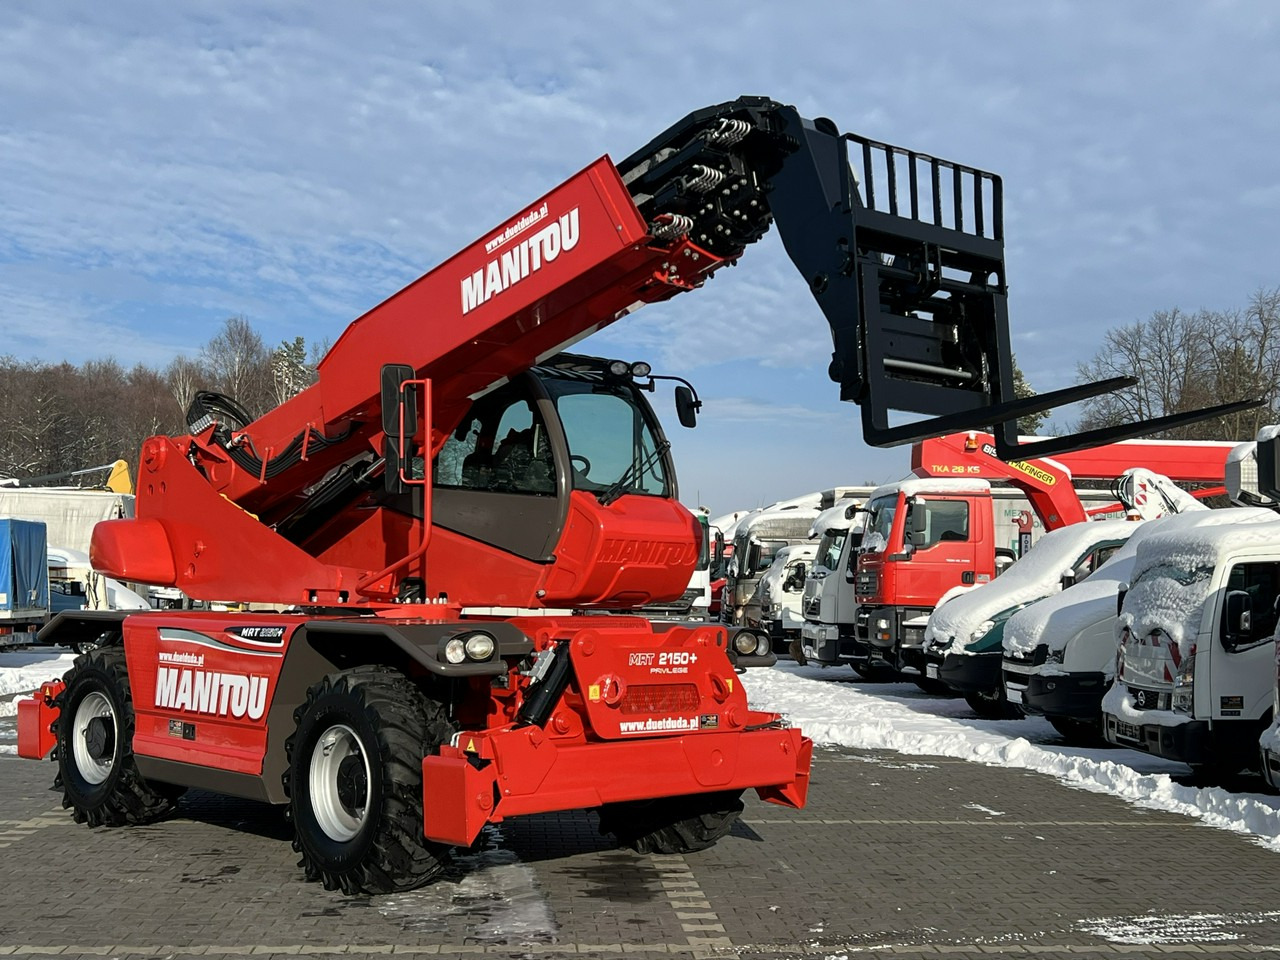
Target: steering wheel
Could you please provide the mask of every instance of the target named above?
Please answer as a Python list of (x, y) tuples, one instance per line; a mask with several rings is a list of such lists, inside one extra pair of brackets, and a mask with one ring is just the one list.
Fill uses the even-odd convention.
[(581, 473), (584, 477), (588, 474), (591, 468), (590, 461), (585, 457), (581, 455), (570, 455), (571, 464), (578, 463), (582, 465), (577, 472)]

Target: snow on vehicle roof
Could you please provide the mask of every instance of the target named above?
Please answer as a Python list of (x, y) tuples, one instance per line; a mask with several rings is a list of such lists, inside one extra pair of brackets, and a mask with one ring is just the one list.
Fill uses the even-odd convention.
[(1158, 628), (1179, 645), (1194, 639), (1199, 631), (1205, 601), (1209, 597), (1213, 568), (1240, 550), (1255, 546), (1280, 544), (1280, 516), (1264, 510), (1265, 516), (1249, 523), (1181, 530), (1160, 530), (1141, 541), (1134, 563), (1131, 587), (1125, 599), (1119, 625), (1142, 637)]
[(966, 643), (983, 622), (1013, 607), (1043, 599), (1058, 591), (1063, 574), (1074, 567), (1082, 557), (1102, 543), (1127, 540), (1139, 525), (1126, 520), (1107, 520), (1072, 524), (1043, 535), (1029, 552), (993, 581), (939, 606), (932, 615), (926, 630), (926, 638), (953, 638), (960, 644)]
[(1247, 441), (1236, 445), (1230, 450), (1226, 458), (1226, 463), (1239, 462), (1246, 460), (1256, 452), (1256, 441)]
[(1065, 591), (1042, 600), (1015, 613), (1006, 624), (1003, 639), (1005, 651), (1031, 654), (1041, 642), (1053, 650), (1061, 650), (1071, 638), (1104, 620), (1115, 618), (1118, 585), (1131, 580), (1138, 548), (1145, 539), (1157, 532), (1188, 530), (1196, 528), (1256, 522), (1277, 517), (1267, 509), (1233, 507), (1164, 517), (1140, 523), (1127, 542), (1089, 578)]
[(1263, 426), (1258, 432), (1256, 438), (1256, 442), (1262, 442), (1273, 439), (1280, 434), (1280, 424)]
[(848, 530), (853, 521), (847, 514), (848, 507), (858, 505), (858, 500), (851, 498), (846, 498), (840, 500), (833, 506), (821, 512), (813, 522), (808, 535), (810, 539), (821, 537), (831, 530)]
[(931, 493), (948, 494), (956, 494), (989, 493), (991, 487), (989, 481), (973, 478), (958, 478), (913, 477), (878, 487), (868, 496), (868, 502), (880, 497), (894, 495), (901, 492), (908, 496)]

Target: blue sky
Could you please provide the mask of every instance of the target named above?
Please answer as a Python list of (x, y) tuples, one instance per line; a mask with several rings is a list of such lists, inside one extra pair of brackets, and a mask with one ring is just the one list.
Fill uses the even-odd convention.
[[(271, 344), (290, 337), (335, 338), (350, 321), (603, 153), (622, 158), (690, 110), (744, 94), (768, 95), (848, 130), (999, 173), (1005, 181), (1010, 316), (1019, 363), (1039, 391), (1068, 385), (1110, 328), (1170, 307), (1222, 309), (1242, 306), (1255, 289), (1280, 285), (1275, 225), (1280, 219), (1280, 7), (1264, 2), (1081, 2), (692, 4), (274, 3), (269, 15), (244, 2), (38, 3), (9, 0), (0, 11), (0, 349), (23, 359), (80, 361), (108, 355), (162, 365), (177, 353), (195, 353), (225, 317), (244, 314)], [(893, 479), (907, 472), (907, 450), (875, 451), (862, 444), (858, 416), (825, 377), (830, 335), (804, 284), (772, 235), (700, 290), (645, 309), (581, 344), (579, 349), (640, 360), (695, 381), (706, 404), (699, 429), (684, 432), (662, 400), (678, 460), (683, 499), (722, 512), (837, 484)]]

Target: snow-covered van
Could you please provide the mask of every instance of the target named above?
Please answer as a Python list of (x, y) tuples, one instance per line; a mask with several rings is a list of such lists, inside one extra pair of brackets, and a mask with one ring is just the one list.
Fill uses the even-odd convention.
[(1003, 639), (1003, 680), (1007, 697), (1029, 714), (1042, 715), (1071, 743), (1092, 743), (1102, 738), (1102, 699), (1115, 674), (1117, 598), (1120, 588), (1131, 580), (1138, 547), (1146, 537), (1162, 530), (1175, 531), (1255, 522), (1275, 516), (1268, 511), (1251, 507), (1191, 512), (1137, 523), (1127, 542), (1098, 570), (1085, 581), (1015, 613), (1006, 624)]
[(1138, 525), (1125, 519), (1078, 523), (1044, 534), (1031, 550), (995, 580), (941, 603), (931, 616), (925, 630), (925, 676), (938, 679), (963, 696), (979, 716), (998, 719), (1022, 716), (1020, 706), (1007, 700), (1001, 678), (1002, 640), (1006, 623), (1018, 611), (1085, 579), (1123, 545)]
[(1139, 542), (1131, 580), (1120, 607), (1115, 681), (1103, 700), (1104, 729), (1107, 740), (1224, 775), (1256, 765), (1259, 736), (1271, 722), (1274, 691), (1275, 632), (1280, 585), (1280, 518), (1265, 510), (1263, 516), (1251, 522), (1177, 529), (1162, 525)]

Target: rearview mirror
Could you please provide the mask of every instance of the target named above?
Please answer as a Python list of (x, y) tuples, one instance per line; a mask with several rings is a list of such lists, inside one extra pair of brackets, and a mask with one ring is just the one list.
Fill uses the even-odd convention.
[(701, 406), (701, 401), (696, 399), (691, 388), (687, 386), (679, 385), (675, 387), (675, 401), (678, 419), (683, 427), (692, 428), (696, 426), (697, 413)]
[(1129, 582), (1121, 582), (1118, 586), (1116, 613), (1118, 618), (1121, 614), (1125, 598), (1130, 588)]
[(1233, 590), (1227, 593), (1226, 597), (1223, 636), (1223, 644), (1225, 648), (1232, 649), (1248, 639), (1252, 631), (1252, 601), (1247, 591)]

